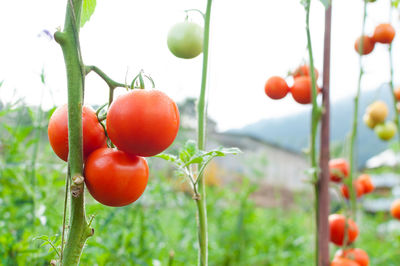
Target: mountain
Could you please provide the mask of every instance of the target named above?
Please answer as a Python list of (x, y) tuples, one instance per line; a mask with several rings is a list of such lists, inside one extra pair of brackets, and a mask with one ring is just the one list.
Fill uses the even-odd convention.
[[(246, 126), (240, 129), (230, 130), (229, 133), (247, 135), (284, 148), (296, 152), (301, 152), (309, 147), (310, 126), (311, 114), (309, 110), (295, 115), (274, 119), (266, 119)], [(389, 118), (393, 118), (393, 105), (391, 92), (387, 85), (383, 85), (379, 88), (372, 91), (362, 91), (359, 101), (359, 115), (358, 134), (356, 142), (356, 155), (359, 168), (364, 165), (367, 159), (388, 148), (388, 142), (381, 141), (374, 133), (374, 132), (363, 124), (362, 118), (368, 105), (374, 101), (379, 99), (387, 103), (389, 110)], [(330, 134), (331, 144), (339, 144), (344, 145), (351, 129), (354, 103), (353, 95), (346, 98), (331, 103), (331, 117)], [(349, 150), (345, 148), (345, 155), (347, 156)]]

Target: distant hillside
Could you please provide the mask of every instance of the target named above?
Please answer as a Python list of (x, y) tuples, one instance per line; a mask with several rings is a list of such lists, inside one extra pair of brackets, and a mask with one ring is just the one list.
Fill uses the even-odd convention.
[[(310, 112), (307, 111), (294, 115), (276, 119), (266, 119), (239, 129), (228, 131), (231, 133), (245, 134), (282, 147), (291, 150), (299, 152), (308, 147), (309, 139)], [(374, 91), (361, 92), (359, 106), (359, 119), (361, 122), (358, 127), (357, 152), (359, 167), (363, 166), (366, 160), (376, 154), (384, 150), (388, 147), (388, 143), (380, 140), (376, 137), (373, 131), (366, 127), (362, 121), (362, 117), (368, 105), (375, 100), (379, 99), (385, 101), (388, 105), (390, 111), (389, 118), (393, 117), (392, 99), (389, 87), (385, 85)], [(331, 143), (343, 143), (351, 128), (353, 108), (353, 94), (347, 98), (339, 100), (331, 104)]]

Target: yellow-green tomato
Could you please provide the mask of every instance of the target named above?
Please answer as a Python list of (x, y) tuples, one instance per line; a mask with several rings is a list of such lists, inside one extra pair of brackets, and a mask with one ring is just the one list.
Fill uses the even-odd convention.
[(189, 59), (193, 58), (199, 55), (203, 50), (203, 28), (197, 24), (189, 21), (185, 21), (180, 23), (175, 24), (170, 30), (168, 34), (167, 42), (169, 50), (178, 58)]
[(396, 134), (397, 130), (396, 125), (395, 123), (391, 121), (387, 121), (386, 123), (376, 125), (374, 130), (378, 137), (383, 140), (387, 141), (389, 140)]
[(364, 113), (363, 120), (365, 124), (366, 125), (370, 128), (372, 129), (376, 126), (376, 122), (371, 118), (369, 114), (366, 113), (365, 115)]

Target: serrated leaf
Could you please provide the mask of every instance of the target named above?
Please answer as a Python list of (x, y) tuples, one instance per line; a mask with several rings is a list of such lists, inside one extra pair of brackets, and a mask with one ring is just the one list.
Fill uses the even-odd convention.
[(193, 140), (189, 140), (185, 143), (184, 147), (184, 151), (185, 149), (190, 156), (194, 156), (196, 153), (198, 149), (197, 150), (197, 145), (195, 141)]
[(39, 240), (48, 241), (48, 236), (46, 235), (42, 235), (40, 236), (34, 237), (33, 240)]
[(155, 157), (163, 159), (167, 161), (174, 162), (177, 160), (177, 157), (173, 155), (169, 154), (166, 154), (162, 153), (163, 154), (159, 154), (157, 155), (153, 157)]
[(83, 27), (87, 21), (89, 21), (91, 17), (95, 10), (96, 4), (96, 0), (83, 0), (82, 12), (81, 17), (81, 23), (80, 27)]

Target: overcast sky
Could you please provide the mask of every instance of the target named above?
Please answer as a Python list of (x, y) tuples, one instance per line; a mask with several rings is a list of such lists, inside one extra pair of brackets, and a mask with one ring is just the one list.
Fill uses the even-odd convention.
[[(311, 108), (297, 104), (289, 94), (284, 100), (276, 101), (267, 98), (264, 93), (264, 82), (272, 75), (284, 75), (308, 58), (306, 47), (305, 22), (305, 12), (299, 0), (214, 0), (212, 9), (209, 72), (209, 115), (217, 121), (219, 130), (241, 127), (265, 118), (276, 118)], [(84, 63), (96, 65), (117, 81), (124, 82), (126, 74), (129, 82), (142, 68), (153, 77), (158, 88), (166, 93), (176, 101), (181, 101), (187, 97), (198, 97), (200, 88), (202, 56), (189, 60), (178, 59), (169, 52), (165, 41), (170, 26), (185, 19), (184, 10), (192, 8), (205, 9), (206, 0), (141, 0), (98, 0), (94, 15), (81, 31), (81, 44)], [(53, 32), (64, 23), (66, 1), (44, 0), (1, 0), (0, 6), (0, 80), (5, 80), (0, 92), (0, 97), (5, 102), (22, 96), (28, 104), (36, 104), (42, 101), (45, 108), (66, 103), (66, 85), (65, 68), (61, 50), (55, 42), (45, 37), (37, 38), (44, 29)], [(335, 101), (355, 94), (358, 74), (358, 57), (354, 49), (354, 40), (360, 35), (363, 0), (335, 0), (333, 12), (331, 90), (331, 98)], [(366, 74), (362, 88), (370, 91), (389, 79), (387, 46), (377, 45), (373, 53), (364, 58)], [(324, 27), (324, 9), (318, 0), (312, 0), (311, 29), (316, 67), (322, 72), (323, 31)], [(94, 73), (87, 77), (85, 101), (90, 104), (101, 104), (107, 101), (107, 87)], [(369, 5), (366, 31), (371, 34), (376, 25), (389, 20), (389, 0), (381, 0)], [(394, 40), (395, 84), (400, 84), (400, 54), (399, 35)], [(46, 74), (47, 86), (43, 93), (39, 75), (43, 67)], [(395, 29), (400, 32), (398, 14), (393, 14)], [(193, 13), (190, 20), (202, 23), (200, 15)], [(119, 89), (117, 93), (123, 93), (124, 89)]]

